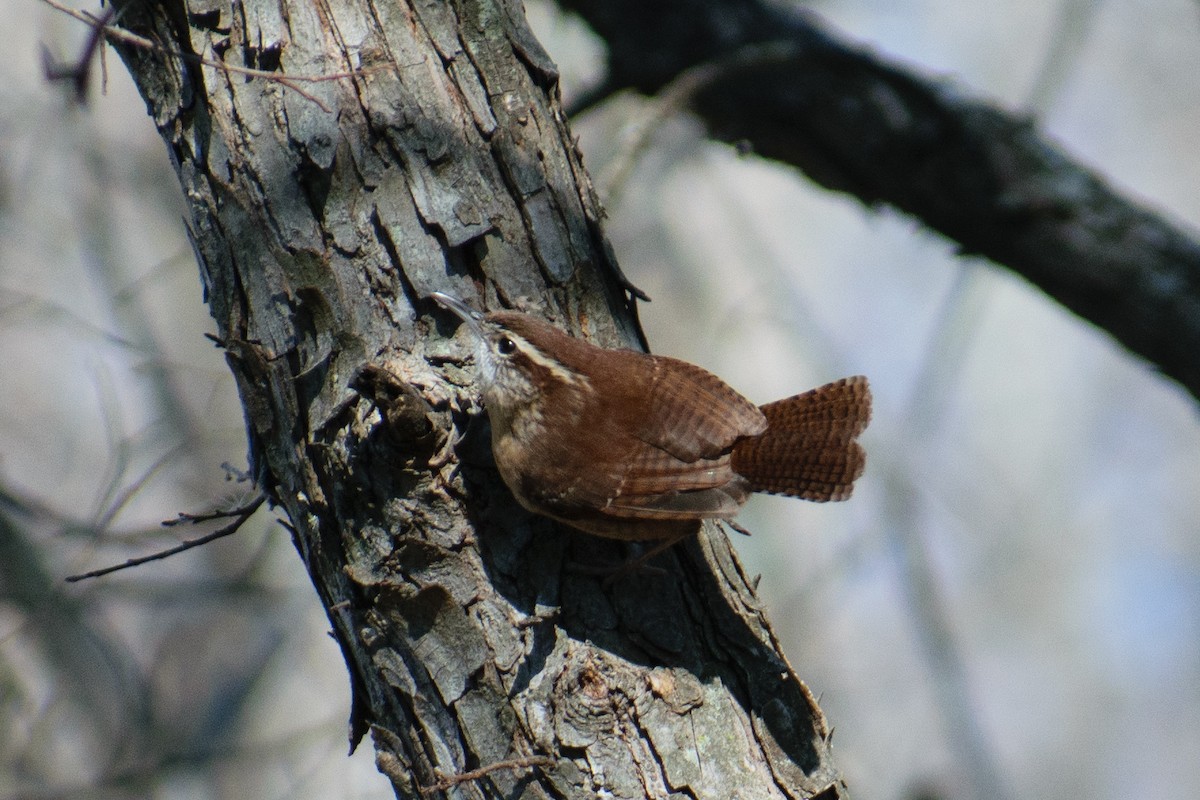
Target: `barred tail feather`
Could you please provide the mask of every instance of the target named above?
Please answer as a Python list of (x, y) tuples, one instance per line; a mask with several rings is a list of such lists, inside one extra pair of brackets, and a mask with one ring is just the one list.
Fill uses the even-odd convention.
[(865, 452), (855, 439), (867, 426), (871, 415), (871, 395), (867, 379), (861, 375), (833, 382), (805, 393), (759, 407), (768, 420), (767, 430), (761, 436), (740, 440), (732, 452), (733, 470), (747, 480), (752, 491), (786, 495), (819, 502), (845, 500), (851, 495), (854, 481), (862, 474), (865, 464)]

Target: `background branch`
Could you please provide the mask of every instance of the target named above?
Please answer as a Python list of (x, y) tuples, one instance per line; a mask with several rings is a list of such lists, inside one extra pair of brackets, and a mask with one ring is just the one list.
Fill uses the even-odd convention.
[[(759, 155), (794, 165), (824, 187), (852, 194), (866, 204), (890, 203), (955, 242), (961, 254), (983, 256), (1020, 274), (1070, 310), (1103, 329), (1200, 398), (1200, 246), (1193, 233), (1112, 188), (1104, 178), (1047, 140), (1030, 116), (1006, 112), (942, 80), (936, 80), (855, 44), (790, 5), (746, 0), (715, 3), (696, 0), (644, 3), (634, 0), (563, 0), (562, 6), (580, 14), (605, 40), (609, 49), (607, 90), (631, 87), (653, 94), (687, 69), (708, 64), (724, 65), (723, 78), (709, 80), (691, 104), (714, 138), (746, 145)], [(757, 44), (772, 57), (747, 58), (741, 55)]]

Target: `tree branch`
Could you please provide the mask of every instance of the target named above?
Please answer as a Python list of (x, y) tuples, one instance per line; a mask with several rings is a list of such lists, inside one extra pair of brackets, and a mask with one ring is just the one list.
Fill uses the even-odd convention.
[(971, 97), (944, 80), (932, 80), (847, 41), (790, 6), (752, 0), (639, 2), (635, 0), (562, 0), (563, 6), (580, 14), (609, 43), (609, 90), (630, 86), (653, 94), (686, 70), (703, 67), (707, 76), (691, 105), (718, 140), (748, 144), (760, 155), (794, 165), (822, 186), (854, 195), (869, 206), (886, 201), (957, 243), (961, 253), (982, 255), (1017, 272), (1067, 308), (1105, 330), (1200, 398), (1200, 246), (1194, 234), (1114, 190), (1101, 176), (1071, 158), (1042, 135), (1033, 120)]
[(185, 540), (175, 546), (158, 551), (145, 556), (130, 558), (123, 562), (77, 574), (67, 576), (64, 580), (69, 583), (92, 579), (166, 558), (209, 543), (236, 533), (266, 500), (265, 495), (260, 494), (245, 505), (229, 511), (220, 511), (197, 515), (180, 514), (178, 519), (164, 522), (164, 526), (174, 525), (184, 521), (193, 522), (201, 522), (219, 518), (234, 518), (231, 523), (207, 534)]
[[(345, 656), (353, 684), (352, 743), (370, 729), (380, 765), (400, 796), (573, 798), (689, 795), (695, 798), (844, 796), (823, 716), (807, 688), (790, 669), (726, 540), (711, 531), (660, 559), (671, 568), (653, 580), (627, 577), (611, 586), (568, 573), (567, 564), (624, 561), (623, 545), (572, 533), (522, 510), (496, 475), (459, 344), (447, 339), (458, 326), (427, 297), (434, 290), (461, 296), (479, 307), (523, 306), (599, 343), (636, 345), (642, 336), (599, 221), (602, 215), (558, 101), (557, 72), (510, 0), (285, 2), (260, 6), (215, 3), (189, 14), (181, 1), (131, 2), (119, 17), (123, 29), (162, 48), (116, 41), (173, 158), (189, 207), (188, 223), (211, 313), (242, 399), (251, 446), (251, 474), (290, 519), (290, 529)], [(311, 103), (279, 82), (225, 67), (342, 79), (306, 83)]]

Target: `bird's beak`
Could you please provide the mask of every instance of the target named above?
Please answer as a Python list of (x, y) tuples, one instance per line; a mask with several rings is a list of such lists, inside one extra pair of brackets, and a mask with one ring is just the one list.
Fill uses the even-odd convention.
[(486, 339), (482, 324), (484, 314), (471, 308), (455, 297), (439, 292), (432, 292), (431, 297), (443, 307), (451, 311), (461, 318), (470, 328), (475, 335), (481, 339)]

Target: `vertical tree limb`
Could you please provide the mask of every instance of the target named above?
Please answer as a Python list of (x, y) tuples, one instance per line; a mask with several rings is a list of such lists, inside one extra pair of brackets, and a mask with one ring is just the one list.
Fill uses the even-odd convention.
[[(605, 591), (598, 580), (567, 573), (567, 562), (621, 558), (621, 546), (570, 532), (520, 510), (492, 468), (459, 344), (448, 339), (457, 326), (425, 297), (438, 289), (487, 307), (520, 305), (552, 313), (560, 324), (603, 344), (636, 344), (641, 337), (599, 224), (600, 212), (558, 102), (556, 68), (534, 39), (515, 3), (499, 0), (404, 4), (400, 2), (125, 4), (119, 19), (126, 30), (166, 47), (159, 52), (116, 41), (168, 148), (190, 207), (189, 228), (207, 298), (245, 407), (254, 474), (289, 518), (297, 548), (328, 611), (354, 683), (353, 741), (370, 726), (380, 766), (403, 798), (429, 789), (449, 797), (843, 797), (821, 710), (787, 663), (725, 538), (710, 531), (674, 554), (678, 563), (662, 577), (622, 579)], [(223, 70), (219, 63), (295, 77), (353, 73), (353, 78), (307, 83), (304, 94), (264, 77)], [(475, 771), (480, 778), (440, 789), (446, 777)]]

